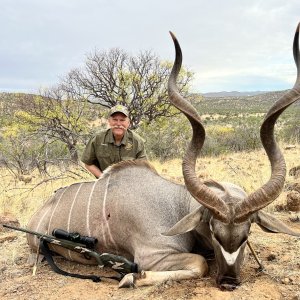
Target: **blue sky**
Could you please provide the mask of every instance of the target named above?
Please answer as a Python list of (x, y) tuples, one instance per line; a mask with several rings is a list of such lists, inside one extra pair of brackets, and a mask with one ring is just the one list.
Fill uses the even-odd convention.
[(209, 0), (122, 0), (1, 0), (0, 21), (0, 92), (25, 92), (36, 93), (40, 89), (54, 85), (72, 69), (83, 65), (86, 55), (96, 49), (103, 50), (119, 47), (134, 55), (141, 50), (151, 50), (163, 60), (173, 61), (174, 55), (173, 44), (168, 33), (169, 29), (175, 33), (182, 47), (184, 65), (194, 72), (193, 91), (198, 92), (277, 90), (292, 88), (296, 74), (296, 70), (292, 55), (292, 42), (295, 29), (300, 20), (300, 0)]

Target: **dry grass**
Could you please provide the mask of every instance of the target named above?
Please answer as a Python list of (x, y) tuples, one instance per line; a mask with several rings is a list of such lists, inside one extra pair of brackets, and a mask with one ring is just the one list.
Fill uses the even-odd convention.
[(79, 181), (87, 180), (91, 180), (92, 176), (80, 168), (75, 168), (71, 170), (66, 169), (62, 170), (57, 167), (53, 167), (48, 170), (52, 177), (43, 177), (38, 173), (31, 174), (31, 182), (27, 183), (18, 179), (10, 173), (7, 169), (3, 168), (1, 169), (0, 182), (0, 214), (11, 214), (17, 217), (17, 218), (21, 224), (25, 225), (33, 214), (49, 197), (55, 190)]
[[(92, 176), (82, 170), (82, 168), (77, 168), (62, 171), (53, 167), (50, 171), (53, 178), (43, 178), (38, 174), (32, 174), (32, 181), (26, 184), (22, 181), (16, 179), (5, 169), (1, 169), (0, 182), (0, 214), (10, 213), (16, 216), (22, 225), (26, 224), (31, 216), (48, 198), (57, 189), (75, 182), (86, 180), (93, 180)], [(268, 160), (263, 150), (256, 151), (236, 153), (209, 158), (210, 157), (199, 158), (196, 167), (197, 175), (202, 179), (213, 179), (219, 181), (225, 181), (232, 182), (241, 186), (249, 193), (255, 190), (268, 180), (270, 175), (270, 168)], [(157, 170), (163, 177), (183, 183), (181, 164), (181, 159), (176, 159), (162, 163), (155, 161), (151, 162)], [(300, 164), (300, 145), (295, 146), (297, 147), (284, 151), (288, 170)], [(277, 200), (267, 208), (271, 212), (276, 204), (282, 204), (285, 200), (285, 192), (283, 192)], [(287, 183), (291, 182), (295, 180), (287, 175)]]
[[(226, 292), (218, 290), (215, 283), (216, 270), (215, 261), (209, 261), (210, 273), (206, 278), (179, 282), (167, 282), (156, 286), (133, 289), (118, 289), (115, 281), (104, 281), (99, 284), (73, 278), (64, 277), (55, 273), (45, 264), (39, 265), (36, 276), (32, 276), (32, 268), (27, 264), (28, 250), (25, 234), (16, 232), (1, 233), (0, 236), (11, 234), (15, 235), (15, 239), (0, 243), (1, 256), (0, 261), (0, 298), (9, 300), (16, 299), (48, 299), (55, 300), (63, 298), (70, 299), (132, 299), (205, 299), (299, 299), (300, 295), (299, 255), (300, 251), (300, 242), (298, 238), (279, 234), (269, 234), (262, 231), (255, 224), (251, 230), (250, 241), (266, 268), (266, 272), (258, 273), (254, 272), (258, 265), (250, 255), (242, 271), (242, 286), (232, 292)], [(31, 182), (26, 184), (13, 178), (6, 170), (2, 169), (0, 174), (0, 215), (5, 212), (15, 215), (20, 221), (22, 226), (25, 226), (33, 212), (48, 199), (54, 190), (75, 182), (94, 179), (90, 175), (78, 168), (63, 172), (57, 168), (53, 168), (50, 173), (57, 179), (41, 178), (37, 173)], [(239, 153), (213, 158), (207, 158), (199, 159), (196, 167), (198, 176), (204, 179), (213, 179), (233, 182), (244, 187), (247, 192), (251, 192), (268, 180), (270, 173), (268, 160), (262, 150), (249, 153)], [(158, 172), (163, 176), (179, 182), (183, 181), (181, 170), (181, 159), (164, 162), (152, 161)], [(84, 266), (64, 261), (60, 267), (71, 272), (86, 274), (109, 275), (97, 267)], [(299, 165), (300, 145), (295, 148), (284, 151), (288, 169)], [(290, 215), (286, 213), (275, 213), (275, 215), (299, 232), (299, 223), (292, 223), (289, 219)], [(279, 203), (285, 201), (285, 192), (275, 202)], [(294, 182), (294, 178), (287, 176), (287, 183)], [(273, 210), (275, 204), (271, 204), (267, 210)], [(275, 257), (274, 261), (269, 259), (271, 253)]]
[[(258, 151), (233, 153), (216, 157), (207, 157), (198, 159), (196, 167), (196, 172), (199, 178), (204, 180), (211, 179), (218, 181), (225, 181), (234, 183), (244, 188), (247, 193), (251, 193), (268, 181), (271, 172), (269, 162), (264, 150), (256, 150)], [(156, 161), (152, 162), (160, 174), (170, 179), (183, 183), (183, 180), (181, 168), (181, 160), (177, 159), (162, 164)], [(286, 160), (287, 170), (299, 165), (300, 165), (300, 145), (295, 146), (297, 147), (283, 151)], [(267, 208), (268, 211), (273, 211), (275, 205), (285, 203), (286, 193), (284, 190), (283, 192), (276, 201)], [(287, 175), (286, 180), (286, 184), (294, 182), (294, 178)], [(282, 145), (281, 149), (285, 149), (285, 145)]]

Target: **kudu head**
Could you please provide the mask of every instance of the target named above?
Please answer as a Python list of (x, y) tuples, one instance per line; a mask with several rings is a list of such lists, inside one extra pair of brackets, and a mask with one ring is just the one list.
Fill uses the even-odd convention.
[(240, 188), (231, 184), (221, 184), (216, 182), (204, 183), (197, 176), (195, 170), (196, 161), (205, 140), (205, 130), (201, 122), (199, 115), (193, 106), (180, 95), (176, 83), (182, 61), (182, 54), (180, 46), (173, 32), (171, 35), (174, 42), (176, 54), (174, 65), (169, 78), (168, 89), (170, 101), (176, 107), (187, 117), (192, 126), (193, 134), (182, 164), (183, 174), (186, 186), (191, 195), (202, 205), (173, 226), (165, 235), (173, 235), (195, 230), (201, 235), (201, 223), (205, 222), (208, 226), (210, 232), (209, 237), (214, 249), (218, 270), (217, 283), (220, 288), (232, 290), (240, 283), (240, 269), (251, 223), (255, 222), (268, 231), (299, 235), (288, 229), (285, 225), (274, 218), (265, 214), (260, 210), (275, 200), (282, 190), (284, 184), (286, 172), (285, 160), (274, 138), (274, 127), (278, 118), (285, 109), (300, 98), (300, 83), (299, 22), (294, 38), (293, 49), (294, 57), (297, 68), (297, 79), (294, 87), (276, 102), (267, 113), (260, 130), (261, 141), (269, 159), (271, 167), (271, 175), (269, 181), (249, 196)]

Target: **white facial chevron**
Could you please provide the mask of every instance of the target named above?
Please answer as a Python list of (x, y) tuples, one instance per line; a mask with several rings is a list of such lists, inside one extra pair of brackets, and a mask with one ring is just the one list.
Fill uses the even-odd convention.
[(235, 262), (240, 251), (241, 247), (238, 248), (235, 252), (231, 253), (228, 252), (224, 250), (224, 249), (220, 244), (221, 250), (221, 251), (228, 265), (233, 265)]

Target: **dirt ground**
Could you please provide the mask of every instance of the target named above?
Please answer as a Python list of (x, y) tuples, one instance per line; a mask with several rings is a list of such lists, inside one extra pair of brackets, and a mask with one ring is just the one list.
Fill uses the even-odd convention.
[[(32, 267), (27, 263), (28, 249), (24, 233), (4, 232), (0, 233), (0, 250), (1, 254), (0, 263), (0, 299), (49, 299), (53, 300), (58, 299), (84, 300), (95, 299), (128, 299), (132, 300), (151, 299), (220, 299), (224, 300), (231, 299), (273, 299), (285, 299), (300, 300), (300, 239), (282, 234), (274, 234), (261, 231), (258, 226), (252, 225), (251, 234), (249, 240), (265, 267), (265, 271), (261, 272), (256, 271), (258, 266), (253, 256), (249, 253), (242, 269), (242, 284), (234, 291), (222, 291), (217, 288), (215, 283), (216, 273), (216, 266), (213, 260), (209, 261), (210, 271), (208, 277), (188, 281), (174, 282), (166, 282), (159, 285), (148, 287), (124, 289), (118, 289), (118, 282), (110, 279), (104, 279), (99, 284), (91, 281), (67, 277), (54, 273), (45, 261), (39, 265), (35, 276), (32, 275)], [(64, 270), (86, 274), (109, 275), (111, 271), (97, 267), (85, 266), (66, 261), (61, 258), (56, 261)], [(279, 218), (284, 221), (291, 227), (300, 232), (299, 215), (283, 212), (274, 214)]]

